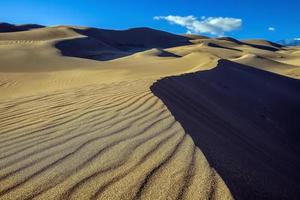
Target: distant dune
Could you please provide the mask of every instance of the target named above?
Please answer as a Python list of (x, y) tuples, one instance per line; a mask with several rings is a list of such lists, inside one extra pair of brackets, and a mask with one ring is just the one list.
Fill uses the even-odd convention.
[(12, 32), (25, 31), (38, 28), (42, 28), (45, 26), (35, 24), (31, 24), (15, 25), (7, 23), (0, 23), (0, 33), (7, 32)]
[(148, 28), (135, 28), (127, 30), (107, 30), (87, 27), (67, 26), (12, 25), (4, 23), (0, 25), (0, 199), (190, 199), (297, 199), (299, 195), (299, 150), (298, 122), (300, 107), (299, 103), (300, 51), (298, 47), (286, 47), (264, 40), (254, 40), (240, 41), (230, 37), (215, 38), (193, 35), (178, 35)]

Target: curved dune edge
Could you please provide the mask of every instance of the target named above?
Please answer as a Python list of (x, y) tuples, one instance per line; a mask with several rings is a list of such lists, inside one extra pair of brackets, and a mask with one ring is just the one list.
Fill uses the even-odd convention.
[(217, 172), (211, 168), (203, 154), (195, 145), (190, 136), (185, 133), (180, 124), (176, 121), (163, 103), (151, 93), (150, 88), (154, 80), (140, 80), (138, 81), (127, 81), (103, 86), (97, 85), (59, 91), (46, 95), (37, 95), (19, 98), (0, 103), (1, 118), (0, 123), (0, 199), (126, 199), (232, 199), (231, 193)]
[(219, 60), (218, 65), (214, 69), (176, 76), (172, 76), (160, 79), (151, 86), (151, 91), (164, 102), (177, 121), (181, 123), (185, 131), (190, 134), (196, 144), (204, 154), (211, 166), (215, 168), (221, 176), (236, 199), (299, 199), (300, 193), (300, 176), (297, 172), (300, 167), (300, 140), (299, 133), (300, 127), (298, 117), (300, 113), (300, 96), (299, 92), (300, 86), (300, 80), (286, 77), (227, 60)]

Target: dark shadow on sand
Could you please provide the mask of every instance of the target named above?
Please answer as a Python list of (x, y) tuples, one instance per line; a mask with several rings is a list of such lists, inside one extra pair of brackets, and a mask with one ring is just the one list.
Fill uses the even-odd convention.
[(16, 32), (25, 31), (33, 29), (41, 28), (45, 27), (45, 26), (34, 24), (15, 25), (7, 23), (0, 23), (0, 33), (12, 32)]
[(242, 50), (237, 49), (223, 46), (213, 43), (209, 42), (207, 45), (207, 46), (217, 48), (227, 49), (230, 50), (242, 52)]
[[(145, 51), (154, 48), (161, 49), (191, 44), (190, 39), (184, 36), (172, 34), (166, 32), (148, 28), (136, 28), (122, 31), (99, 29), (95, 28), (81, 29), (72, 29), (82, 35), (87, 36), (84, 38), (77, 38), (63, 41), (59, 42), (54, 46), (61, 51), (62, 55), (67, 56), (84, 58), (102, 61), (110, 60), (134, 54), (135, 53)], [(158, 56), (169, 57), (180, 57), (176, 55), (166, 51), (162, 51), (164, 52)]]
[(235, 43), (239, 45), (246, 45), (263, 50), (272, 51), (274, 52), (280, 50), (283, 46), (279, 44), (273, 42), (267, 41), (268, 42), (273, 46), (270, 46), (262, 45), (258, 44), (254, 44), (246, 42), (240, 41), (230, 37), (221, 37), (216, 39), (221, 40), (225, 40)]
[(300, 193), (300, 81), (225, 60), (220, 60), (217, 67), (211, 70), (164, 78), (154, 83), (150, 90), (161, 99), (187, 132), (194, 139), (195, 143), (203, 152), (211, 165), (220, 174), (232, 193), (235, 199), (295, 199), (299, 199)]

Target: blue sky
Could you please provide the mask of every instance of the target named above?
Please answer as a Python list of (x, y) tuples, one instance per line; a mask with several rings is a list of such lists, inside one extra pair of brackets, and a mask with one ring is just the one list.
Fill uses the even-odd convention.
[[(192, 32), (206, 35), (215, 36), (223, 35), (235, 37), (240, 39), (255, 38), (263, 38), (275, 41), (287, 38), (300, 38), (300, 1), (292, 0), (279, 1), (275, 0), (246, 0), (242, 1), (234, 0), (221, 1), (183, 0), (121, 0), (106, 0), (108, 1), (97, 0), (0, 0), (0, 21), (5, 22), (18, 24), (29, 23), (35, 23), (45, 25), (53, 25), (64, 24), (88, 26), (110, 29), (125, 29), (135, 27), (149, 27), (176, 33), (186, 33), (190, 26)], [(219, 31), (212, 33), (210, 28), (206, 33), (204, 29), (209, 25), (214, 30), (221, 27), (230, 19), (240, 20), (239, 26), (231, 26), (223, 32), (219, 29)], [(155, 16), (160, 16), (159, 20), (154, 19)], [(191, 17), (186, 20), (187, 16)]]

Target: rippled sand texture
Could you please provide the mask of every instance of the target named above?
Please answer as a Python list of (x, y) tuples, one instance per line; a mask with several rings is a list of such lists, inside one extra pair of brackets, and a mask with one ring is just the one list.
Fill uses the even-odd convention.
[(66, 90), (45, 95), (24, 97), (13, 101), (8, 101), (0, 103), (1, 118), (0, 151), (1, 155), (0, 166), (0, 199), (111, 199), (231, 199), (230, 192), (220, 177), (209, 165), (201, 151), (195, 146), (190, 136), (186, 134), (179, 123), (175, 121), (173, 117), (160, 100), (149, 91), (152, 80), (115, 83), (110, 85), (93, 85), (82, 88)]

